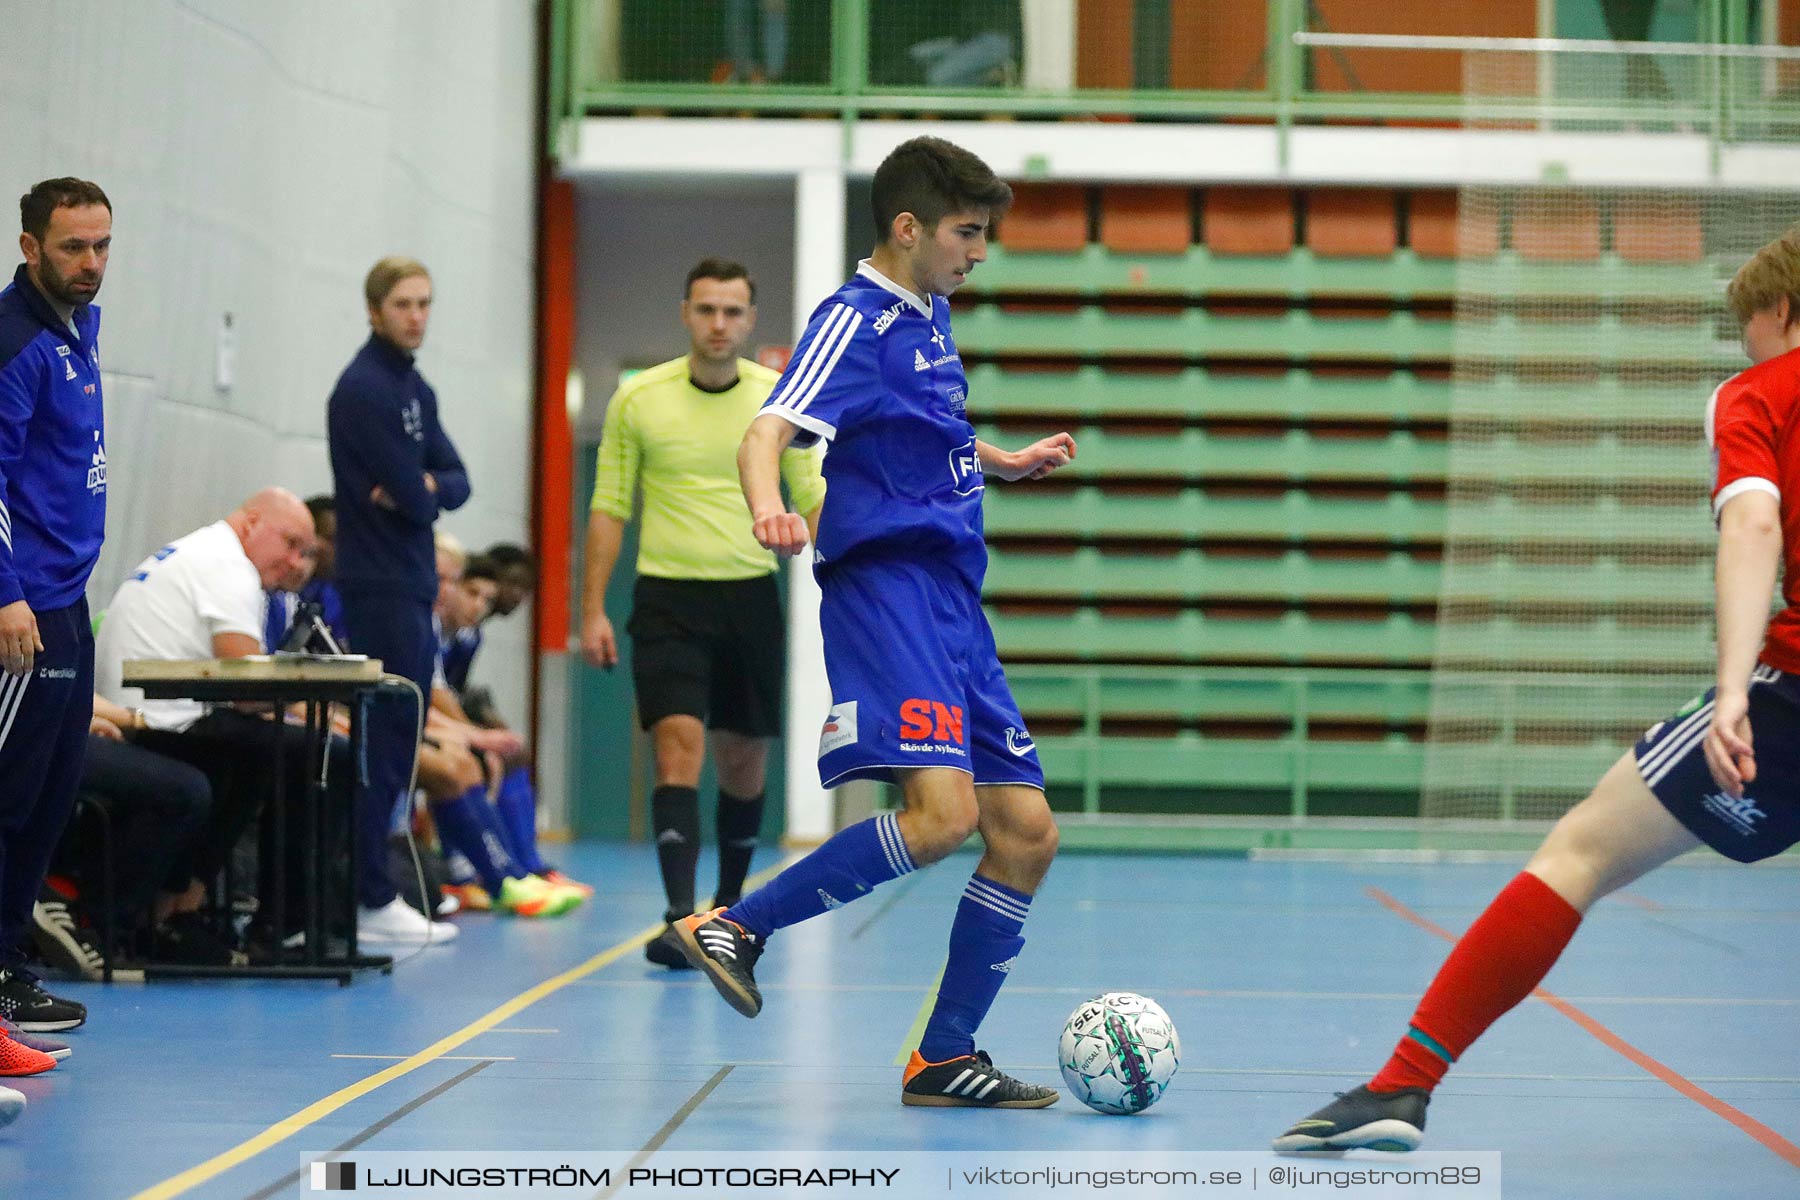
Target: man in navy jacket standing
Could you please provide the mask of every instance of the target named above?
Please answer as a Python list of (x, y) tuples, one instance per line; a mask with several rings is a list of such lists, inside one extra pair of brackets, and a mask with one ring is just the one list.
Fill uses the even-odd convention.
[(112, 206), (102, 190), (91, 182), (63, 177), (39, 183), (20, 199), (23, 263), (0, 295), (0, 1014), (32, 1032), (71, 1028), (85, 1021), (84, 1006), (50, 996), (24, 966), (23, 944), (43, 877), (72, 805), (85, 751), (93, 693), (94, 645), (84, 592), (103, 539), (107, 477), (97, 340), (100, 312), (92, 303), (103, 281), (111, 243)]
[[(431, 610), (438, 588), (432, 527), (439, 513), (462, 506), (471, 493), (463, 463), (440, 423), (435, 393), (416, 369), (413, 358), (425, 339), (432, 297), (430, 277), (424, 265), (410, 258), (388, 257), (373, 266), (364, 284), (372, 335), (341, 374), (328, 405), (328, 434), (337, 510), (336, 573), (350, 636), (356, 651), (381, 659), (387, 671), (411, 679), (429, 698), (436, 646)], [(418, 735), (413, 705), (385, 702), (370, 706), (368, 784), (358, 806), (358, 939), (399, 943), (448, 940), (455, 928), (426, 920), (400, 900), (386, 870), (386, 842), (396, 805), (406, 789)]]

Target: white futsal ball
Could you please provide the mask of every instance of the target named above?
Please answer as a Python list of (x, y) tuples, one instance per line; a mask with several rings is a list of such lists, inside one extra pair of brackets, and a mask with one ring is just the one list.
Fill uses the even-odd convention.
[(1160, 1099), (1179, 1067), (1180, 1039), (1167, 1013), (1153, 1000), (1130, 992), (1109, 992), (1082, 1003), (1069, 1018), (1060, 1038), (1059, 1063), (1068, 1088), (1085, 1104), (1105, 1114), (1127, 1115), (1143, 1111)]

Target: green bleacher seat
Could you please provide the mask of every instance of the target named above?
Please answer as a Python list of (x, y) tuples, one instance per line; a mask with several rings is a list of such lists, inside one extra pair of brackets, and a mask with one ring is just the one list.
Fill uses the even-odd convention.
[(1552, 383), (1530, 383), (1507, 373), (1479, 383), (1469, 380), (1458, 382), (1453, 389), (1458, 416), (1495, 422), (1500, 428), (1529, 428), (1534, 425), (1610, 425), (1640, 430), (1655, 426), (1688, 431), (1696, 444), (1700, 443), (1703, 411), (1711, 391), (1729, 372), (1712, 377), (1697, 371), (1692, 385), (1654, 384), (1609, 373)]
[(1691, 550), (1708, 546), (1715, 540), (1703, 494), (1696, 496), (1693, 504), (1653, 506), (1622, 503), (1617, 496), (1601, 494), (1584, 503), (1525, 503), (1508, 494), (1485, 500), (1470, 499), (1458, 505), (1459, 538), (1474, 543), (1501, 545), (1534, 544), (1621, 544)]
[(1409, 371), (1395, 371), (1379, 377), (1321, 377), (1297, 368), (1269, 376), (1210, 372), (1197, 367), (1160, 374), (1112, 371), (1093, 364), (1066, 371), (1014, 371), (990, 362), (969, 367), (969, 412), (976, 419), (1018, 416), (1089, 420), (1125, 417), (1149, 417), (1190, 420), (1343, 420), (1442, 423), (1448, 418), (1450, 394), (1449, 380), (1423, 380)]
[(1431, 661), (1435, 632), (1432, 621), (1396, 612), (1375, 620), (1314, 617), (1291, 611), (1276, 617), (1205, 616), (1191, 609), (1168, 616), (1105, 613), (1085, 607), (1070, 613), (1014, 612), (989, 606), (989, 616), (1003, 660), (1250, 663), (1399, 665), (1422, 666)]
[(1380, 297), (1403, 301), (1447, 299), (1461, 292), (1500, 299), (1643, 300), (1702, 304), (1714, 301), (1720, 283), (1708, 262), (1630, 262), (1609, 251), (1593, 262), (1528, 261), (1510, 250), (1464, 264), (1460, 279), (1454, 259), (1420, 257), (1404, 248), (1379, 259), (1318, 256), (1302, 247), (1283, 255), (1214, 255), (1198, 244), (1179, 255), (1136, 255), (1115, 253), (1096, 243), (1077, 251), (1062, 253), (1009, 251), (1001, 245), (990, 246), (988, 261), (973, 272), (963, 290), (978, 295), (1029, 294), (1099, 296), (1163, 295), (1186, 297), (1331, 298)]
[(1127, 600), (1385, 603), (1411, 605), (1430, 604), (1443, 595), (1453, 598), (1487, 598), (1499, 604), (1561, 604), (1573, 609), (1617, 604), (1668, 607), (1687, 601), (1696, 614), (1711, 611), (1712, 559), (1704, 553), (1666, 562), (1622, 563), (1618, 561), (1522, 562), (1501, 556), (1490, 562), (1464, 562), (1447, 572), (1437, 561), (1395, 552), (1376, 559), (1334, 558), (1292, 549), (1272, 558), (1210, 553), (1188, 548), (1171, 555), (1145, 555), (1087, 546), (1068, 552), (1021, 552), (1001, 547), (991, 551), (984, 596), (995, 602), (1047, 597), (1091, 603)]
[(1228, 676), (1214, 672), (1175, 669), (1149, 674), (1130, 668), (1079, 668), (1080, 673), (1051, 674), (1059, 668), (1031, 665), (1008, 670), (1009, 685), (1027, 719), (1085, 720), (1091, 705), (1096, 719), (1159, 718), (1188, 723), (1212, 719), (1258, 720), (1295, 725), (1299, 713), (1309, 720), (1420, 725), (1429, 713), (1430, 678), (1425, 672), (1394, 673), (1378, 676), (1325, 669), (1304, 674), (1287, 671), (1235, 672)]
[(1425, 747), (1400, 736), (1373, 742), (1297, 742), (1293, 739), (1270, 740), (1208, 739), (1189, 734), (1173, 738), (1109, 738), (1091, 742), (1082, 738), (1038, 737), (1039, 757), (1049, 783), (1066, 785), (1082, 783), (1092, 766), (1105, 786), (1182, 789), (1197, 792), (1218, 792), (1289, 789), (1302, 770), (1310, 788), (1386, 792), (1414, 791), (1422, 784)]
[(1030, 310), (1004, 311), (996, 304), (981, 304), (956, 316), (957, 345), (964, 356), (1026, 355), (1131, 357), (1135, 356), (1303, 361), (1366, 361), (1373, 358), (1388, 362), (1447, 361), (1452, 353), (1452, 326), (1449, 321), (1422, 319), (1405, 310), (1372, 316), (1325, 317), (1296, 309), (1273, 315), (1226, 316), (1191, 308), (1175, 313), (1112, 311), (1093, 306), (1054, 311)]
[(1705, 262), (1631, 262), (1611, 252), (1603, 253), (1597, 262), (1526, 261), (1513, 251), (1505, 251), (1486, 261), (1467, 263), (1458, 284), (1463, 294), (1512, 299), (1572, 299), (1582, 301), (1646, 300), (1664, 304), (1685, 302), (1696, 305), (1715, 303), (1721, 285), (1711, 265)]
[(1611, 432), (1584, 435), (1563, 430), (1556, 434), (1527, 439), (1506, 432), (1483, 437), (1472, 433), (1458, 439), (1455, 459), (1459, 477), (1469, 480), (1494, 479), (1501, 481), (1596, 481), (1608, 488), (1638, 483), (1665, 487), (1688, 480), (1699, 486), (1709, 470), (1707, 453), (1703, 442), (1628, 439)]
[(990, 246), (988, 261), (972, 273), (963, 291), (975, 294), (1163, 295), (1187, 297), (1236, 296), (1265, 298), (1376, 297), (1405, 301), (1447, 298), (1455, 292), (1454, 262), (1420, 257), (1405, 249), (1378, 260), (1321, 257), (1302, 247), (1283, 255), (1215, 255), (1199, 244), (1178, 255), (1121, 254), (1094, 243), (1072, 253), (1016, 252), (999, 245)]
[(1655, 323), (1626, 322), (1610, 312), (1588, 320), (1547, 321), (1523, 319), (1512, 313), (1502, 313), (1486, 321), (1467, 316), (1458, 322), (1454, 342), (1458, 359), (1566, 367), (1588, 365), (1601, 368), (1642, 367), (1652, 364), (1695, 370), (1715, 370), (1727, 375), (1741, 368), (1741, 352), (1734, 345), (1720, 342), (1710, 321)]
[(1681, 620), (1679, 615), (1651, 625), (1609, 615), (1588, 616), (1576, 611), (1565, 621), (1553, 621), (1540, 616), (1507, 614), (1457, 625), (1454, 636), (1459, 647), (1479, 646), (1475, 652), (1485, 661), (1523, 665), (1529, 669), (1602, 671), (1615, 670), (1677, 672), (1712, 660), (1714, 644), (1710, 622)]
[(1502, 603), (1560, 602), (1575, 605), (1622, 603), (1668, 607), (1686, 604), (1695, 612), (1711, 613), (1713, 566), (1711, 555), (1704, 552), (1673, 557), (1668, 561), (1623, 563), (1613, 559), (1568, 562), (1518, 561), (1504, 555), (1484, 562), (1462, 562), (1442, 574), (1442, 593), (1450, 598), (1483, 597)]
[(1519, 676), (1509, 671), (1500, 675), (1448, 671), (1440, 673), (1430, 682), (1445, 722), (1496, 724), (1504, 719), (1518, 725), (1565, 730), (1572, 727), (1612, 726), (1624, 722), (1633, 735), (1683, 704), (1710, 683), (1709, 671), (1704, 667), (1679, 675), (1582, 674)]
[(1029, 554), (998, 551), (991, 554), (984, 594), (990, 601), (1035, 596), (1065, 597), (1089, 602), (1134, 599), (1197, 601), (1208, 599), (1259, 600), (1278, 602), (1353, 601), (1368, 603), (1425, 604), (1436, 599), (1439, 577), (1438, 563), (1395, 552), (1376, 559), (1329, 559), (1291, 550), (1271, 559), (1212, 554), (1189, 548), (1169, 556), (1114, 553), (1087, 546), (1068, 554)]
[(1111, 492), (1092, 485), (1066, 492), (1031, 487), (989, 488), (986, 499), (986, 528), (990, 538), (1022, 537), (1127, 538), (1191, 541), (1203, 538), (1291, 542), (1313, 541), (1385, 544), (1438, 543), (1444, 535), (1444, 502), (1397, 492), (1371, 498), (1343, 498), (1315, 495), (1296, 487), (1271, 498), (1210, 495), (1191, 488), (1166, 496)]
[[(1081, 479), (1171, 478), (1189, 480), (1271, 479), (1304, 482), (1378, 481), (1391, 483), (1442, 482), (1447, 464), (1447, 449), (1442, 439), (1423, 439), (1401, 429), (1372, 437), (1325, 437), (1299, 428), (1268, 436), (1226, 436), (1191, 427), (1175, 433), (1136, 435), (1083, 426), (1072, 431), (1079, 447), (1076, 459), (1063, 472)], [(994, 445), (1020, 439), (989, 426), (980, 426), (978, 436)]]

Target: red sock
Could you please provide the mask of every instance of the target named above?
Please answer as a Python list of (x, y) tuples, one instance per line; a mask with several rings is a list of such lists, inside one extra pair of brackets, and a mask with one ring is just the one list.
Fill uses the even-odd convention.
[(1539, 878), (1523, 871), (1510, 882), (1458, 941), (1425, 994), (1392, 1057), (1368, 1086), (1375, 1093), (1410, 1087), (1434, 1089), (1452, 1064), (1493, 1022), (1531, 994), (1557, 960), (1581, 921), (1581, 914)]

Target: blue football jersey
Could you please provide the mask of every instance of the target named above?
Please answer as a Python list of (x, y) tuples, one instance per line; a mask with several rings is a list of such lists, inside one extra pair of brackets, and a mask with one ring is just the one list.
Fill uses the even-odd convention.
[(815, 565), (820, 571), (864, 555), (943, 563), (979, 588), (987, 566), (982, 513), (983, 476), (974, 429), (965, 414), (967, 380), (951, 334), (949, 306), (944, 297), (918, 297), (897, 286), (864, 260), (854, 277), (815, 309), (788, 365), (763, 408), (799, 426), (796, 445), (809, 445), (823, 437), (831, 443), (822, 466), (828, 497), (821, 514)]

